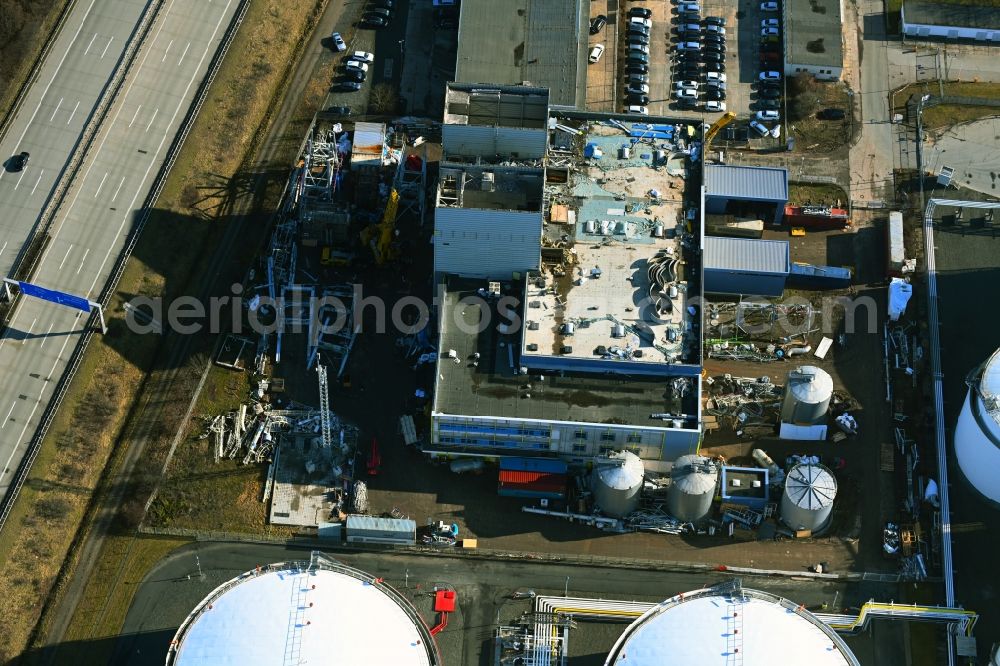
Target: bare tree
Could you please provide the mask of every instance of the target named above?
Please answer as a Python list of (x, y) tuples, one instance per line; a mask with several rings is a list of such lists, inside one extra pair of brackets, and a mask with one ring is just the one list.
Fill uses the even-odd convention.
[(395, 112), (398, 102), (398, 96), (396, 91), (390, 84), (382, 82), (376, 85), (372, 89), (369, 101), (372, 111), (379, 114), (387, 114)]

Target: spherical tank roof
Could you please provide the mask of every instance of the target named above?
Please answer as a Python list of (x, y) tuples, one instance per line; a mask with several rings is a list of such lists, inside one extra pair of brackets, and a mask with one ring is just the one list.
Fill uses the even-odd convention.
[(835, 498), (837, 490), (837, 483), (831, 471), (823, 465), (815, 464), (800, 464), (793, 467), (786, 476), (785, 491), (789, 498), (798, 506), (806, 509), (815, 510), (831, 505)]
[(623, 490), (633, 488), (642, 483), (644, 478), (644, 466), (641, 459), (631, 452), (625, 451), (610, 454), (609, 459), (621, 461), (621, 465), (607, 464), (597, 467), (597, 474), (603, 484), (610, 488)]
[(788, 390), (799, 402), (812, 403), (820, 403), (829, 399), (833, 391), (833, 379), (825, 370), (815, 366), (800, 366), (788, 374)]
[(218, 587), (192, 613), (178, 631), (167, 659), (168, 666), (270, 666), (289, 662), (289, 654), (295, 663), (392, 664), (402, 666), (433, 666), (440, 662), (433, 639), (420, 617), (405, 599), (370, 576), (347, 567), (324, 568), (274, 565), (259, 572), (251, 572)]
[(676, 596), (652, 608), (630, 625), (617, 642), (605, 662), (606, 666), (698, 666), (727, 663), (735, 659), (744, 666), (772, 666), (776, 664), (808, 664), (812, 666), (857, 666), (859, 662), (839, 636), (829, 627), (794, 602), (762, 592), (743, 589), (738, 596), (728, 596), (711, 589), (704, 589)]

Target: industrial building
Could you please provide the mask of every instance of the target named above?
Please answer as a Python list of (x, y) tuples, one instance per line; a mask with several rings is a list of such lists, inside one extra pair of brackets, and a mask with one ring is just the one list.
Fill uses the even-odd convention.
[(981, 42), (1000, 42), (1000, 8), (990, 3), (973, 3), (931, 2), (915, 0), (906, 0), (901, 7), (901, 22), (903, 35), (910, 37), (952, 39), (963, 39)]
[(767, 296), (781, 296), (791, 267), (789, 243), (785, 241), (705, 236), (704, 245), (704, 280), (706, 293)]
[(704, 213), (712, 215), (729, 215), (763, 220), (768, 224), (781, 224), (785, 207), (788, 197), (788, 174), (786, 169), (781, 168), (712, 164), (705, 164), (704, 169), (704, 184), (705, 188)]
[(786, 0), (782, 3), (784, 14), (784, 72), (787, 77), (806, 71), (819, 80), (840, 80), (843, 70), (843, 0)]
[(506, 279), (539, 268), (542, 227), (543, 165), (547, 135), (545, 127), (549, 97), (545, 89), (517, 86), (474, 86), (452, 83), (447, 87), (434, 230), (434, 264), (436, 273), (479, 278)]
[(442, 663), (430, 629), (410, 602), (376, 577), (341, 564), (314, 551), (309, 562), (288, 562), (259, 567), (217, 587), (183, 621), (170, 645), (166, 666), (193, 666), (227, 664), (270, 666), (281, 663), (330, 663), (332, 653), (340, 664), (392, 664), (402, 666), (437, 666)]
[[(461, 238), (441, 229), (444, 183), (439, 191), (435, 237), (436, 272), (443, 278), (438, 316), (439, 350), (430, 442), (424, 449), (433, 455), (546, 455), (584, 462), (620, 449), (632, 452), (652, 468), (668, 469), (670, 460), (697, 451), (700, 438), (701, 325), (697, 299), (702, 297), (699, 234), (687, 231), (683, 192), (697, 164), (700, 126), (668, 119), (596, 118), (591, 114), (556, 110), (540, 132), (546, 139), (544, 159), (510, 169), (542, 169), (536, 220), (543, 229), (536, 242), (541, 266), (531, 267), (527, 250), (515, 261), (508, 248)], [(443, 136), (445, 143), (442, 179), (455, 162), (449, 146), (468, 126), (448, 127), (458, 106), (449, 104)], [(504, 131), (496, 131), (497, 153), (514, 162)], [(449, 99), (468, 92), (478, 102), (479, 90), (452, 84)], [(460, 252), (438, 247), (446, 238), (466, 244)], [(502, 107), (508, 112), (519, 107), (514, 99)], [(524, 132), (509, 138), (523, 147)], [(499, 212), (493, 224), (509, 227)], [(504, 88), (512, 95), (532, 89)], [(516, 161), (526, 158), (521, 147)]]
[(586, 71), (590, 3), (585, 0), (507, 0), (499, 3), (488, 0), (462, 0), (460, 11), (455, 81), (473, 84), (521, 84), (548, 88), (553, 105), (584, 109), (586, 100)]
[(954, 431), (954, 449), (959, 468), (964, 476), (980, 495), (995, 503), (1000, 503), (1000, 477), (997, 472), (1000, 467), (1000, 350), (997, 350), (972, 376), (968, 393)]
[(692, 664), (737, 663), (746, 666), (781, 664), (809, 664), (813, 666), (856, 666), (860, 663), (837, 633), (802, 606), (778, 596), (742, 587), (737, 579), (730, 583), (677, 595), (649, 609), (629, 626), (618, 640), (605, 661), (606, 666), (651, 666), (663, 664)]

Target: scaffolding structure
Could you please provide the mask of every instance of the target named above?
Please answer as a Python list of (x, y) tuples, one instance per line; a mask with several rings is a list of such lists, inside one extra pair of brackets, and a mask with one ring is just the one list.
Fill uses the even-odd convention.
[(329, 409), (329, 399), (326, 366), (321, 363), (317, 363), (317, 370), (320, 406), (320, 415), (322, 444), (325, 449), (330, 449), (332, 445), (331, 422), (331, 413)]

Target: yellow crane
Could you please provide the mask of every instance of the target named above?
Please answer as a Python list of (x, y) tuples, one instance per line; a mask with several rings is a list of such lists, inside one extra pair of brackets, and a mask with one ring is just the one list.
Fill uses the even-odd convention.
[(725, 113), (714, 123), (708, 129), (705, 134), (704, 141), (704, 149), (707, 149), (718, 132), (735, 119), (736, 114), (730, 111)]
[(398, 207), (399, 196), (395, 187), (391, 192), (381, 221), (377, 224), (367, 227), (361, 232), (362, 242), (371, 247), (377, 264), (382, 265), (395, 258), (395, 251), (393, 245), (395, 238), (395, 223)]

